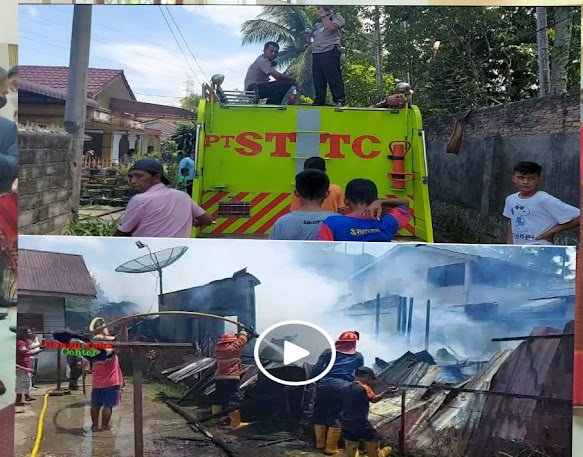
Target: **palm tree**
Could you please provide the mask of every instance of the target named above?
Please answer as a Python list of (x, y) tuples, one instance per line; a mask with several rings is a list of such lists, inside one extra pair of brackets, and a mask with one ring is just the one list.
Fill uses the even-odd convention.
[(316, 18), (314, 9), (298, 6), (264, 6), (261, 14), (255, 19), (246, 21), (240, 30), (243, 36), (242, 45), (262, 43), (269, 41), (277, 42), (281, 48), (277, 60), (278, 64), (288, 73), (296, 78), (302, 85), (301, 93), (310, 97), (314, 98), (314, 90), (312, 80), (312, 47), (303, 33), (306, 28), (312, 28)]

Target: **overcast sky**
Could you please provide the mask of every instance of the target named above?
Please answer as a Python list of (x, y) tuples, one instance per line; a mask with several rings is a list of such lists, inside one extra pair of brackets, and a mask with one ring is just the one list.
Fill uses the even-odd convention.
[[(262, 45), (241, 47), (240, 26), (247, 20), (256, 18), (263, 8), (255, 6), (162, 6), (147, 5), (136, 7), (131, 5), (121, 6), (97, 5), (93, 7), (90, 67), (124, 70), (127, 79), (138, 100), (147, 102), (177, 105), (185, 93), (186, 82), (190, 74), (194, 84), (194, 93), (201, 93), (201, 82), (214, 74), (223, 73), (226, 77), (224, 87), (228, 89), (242, 88), (244, 78), (247, 68), (262, 51)], [(73, 6), (61, 5), (21, 5), (19, 9), (19, 65), (68, 66)], [(181, 52), (166, 21), (168, 21), (185, 55)], [(187, 47), (180, 34), (186, 39)]]

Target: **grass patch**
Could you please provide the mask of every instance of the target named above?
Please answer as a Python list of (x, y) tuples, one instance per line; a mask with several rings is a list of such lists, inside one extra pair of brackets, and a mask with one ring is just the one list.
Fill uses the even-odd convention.
[(78, 219), (70, 221), (70, 222), (65, 234), (69, 236), (102, 236), (106, 237), (113, 236), (119, 224), (120, 217), (104, 219), (91, 215), (80, 215)]

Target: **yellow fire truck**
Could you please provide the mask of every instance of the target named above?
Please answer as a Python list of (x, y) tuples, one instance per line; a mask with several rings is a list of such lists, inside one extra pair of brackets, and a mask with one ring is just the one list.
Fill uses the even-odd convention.
[(302, 170), (304, 161), (311, 156), (320, 156), (326, 160), (330, 181), (344, 188), (353, 178), (366, 178), (376, 182), (380, 198), (407, 198), (412, 222), (399, 232), (397, 241), (433, 241), (427, 175), (424, 133), (419, 109), (407, 101), (402, 109), (379, 108), (318, 107), (307, 105), (269, 105), (257, 103), (256, 94), (248, 92), (224, 91), (221, 87), (224, 77), (216, 74), (209, 85), (203, 85), (203, 98), (198, 107), (197, 135), (193, 197), (216, 221), (212, 226), (193, 230), (192, 237), (266, 238), (274, 222), (290, 210), (295, 175)]

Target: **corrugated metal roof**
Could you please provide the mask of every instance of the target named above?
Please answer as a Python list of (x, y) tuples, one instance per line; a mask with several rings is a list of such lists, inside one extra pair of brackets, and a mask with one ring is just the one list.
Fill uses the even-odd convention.
[(533, 299), (555, 298), (562, 297), (566, 297), (575, 296), (575, 284), (571, 282), (569, 283), (558, 284), (539, 294)]
[(82, 256), (78, 255), (25, 249), (19, 249), (19, 269), (18, 292), (52, 293), (56, 294), (73, 295), (92, 297), (96, 296), (95, 286)]

